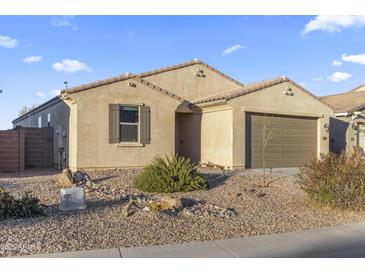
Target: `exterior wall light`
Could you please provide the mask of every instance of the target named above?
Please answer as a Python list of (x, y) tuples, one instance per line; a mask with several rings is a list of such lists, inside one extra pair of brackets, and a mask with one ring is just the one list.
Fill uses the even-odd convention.
[(323, 126), (325, 130), (325, 132), (329, 132), (329, 127), (328, 123), (325, 123)]
[(283, 93), (284, 95), (293, 96), (294, 94), (291, 88), (290, 87), (286, 87)]
[(205, 78), (206, 76), (203, 70), (201, 69), (197, 69), (196, 74), (197, 77), (201, 77)]

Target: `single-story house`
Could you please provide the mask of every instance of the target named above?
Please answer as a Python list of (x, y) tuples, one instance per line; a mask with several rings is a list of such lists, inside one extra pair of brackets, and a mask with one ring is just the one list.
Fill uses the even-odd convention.
[[(140, 167), (145, 165), (156, 155), (172, 154), (177, 153), (190, 158), (194, 162), (206, 163), (210, 162), (230, 169), (262, 167), (264, 157), (266, 167), (294, 167), (299, 166), (312, 157), (329, 152), (329, 116), (334, 113), (332, 108), (301, 86), (285, 77), (280, 77), (251, 84), (242, 84), (200, 60), (195, 59), (185, 63), (138, 74), (125, 73), (119, 76), (63, 90), (60, 95), (14, 120), (13, 126), (54, 127), (54, 163), (62, 168), (67, 166), (73, 169), (117, 168), (122, 167)], [(269, 120), (270, 138), (263, 138), (263, 128), (268, 128)], [(265, 139), (267, 144), (263, 145)]]
[(330, 119), (330, 134), (331, 138), (330, 143), (330, 148), (331, 152), (338, 153), (345, 151), (352, 154), (354, 146), (358, 146), (365, 150), (365, 83), (347, 92), (333, 95), (325, 96), (321, 98), (323, 101), (332, 106), (335, 112)]

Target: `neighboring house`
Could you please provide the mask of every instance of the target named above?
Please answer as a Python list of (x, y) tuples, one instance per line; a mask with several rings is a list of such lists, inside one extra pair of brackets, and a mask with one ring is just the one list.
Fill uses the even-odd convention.
[(14, 126), (44, 126), (48, 126), (47, 115), (50, 115), (49, 125), (55, 128), (55, 152), (54, 163), (64, 167), (66, 163), (71, 169), (86, 168), (140, 167), (145, 165), (156, 155), (177, 153), (190, 158), (195, 162), (211, 162), (229, 168), (241, 168), (262, 167), (263, 150), (261, 134), (263, 116), (269, 115), (273, 135), (265, 151), (266, 167), (288, 167), (299, 166), (309, 159), (322, 153), (327, 153), (329, 148), (328, 131), (329, 118), (334, 110), (302, 87), (285, 77), (281, 77), (252, 84), (244, 85), (199, 60), (194, 60), (189, 62), (135, 75), (128, 73), (119, 76), (64, 90), (60, 96), (51, 100), (13, 121)]
[(333, 107), (335, 111), (330, 123), (330, 134), (331, 138), (330, 145), (330, 149), (332, 152), (339, 153), (345, 151), (349, 153), (353, 152), (353, 146), (361, 146), (365, 151), (365, 117), (364, 113), (365, 109), (365, 83), (364, 85), (359, 86), (348, 92), (323, 97), (321, 99)]

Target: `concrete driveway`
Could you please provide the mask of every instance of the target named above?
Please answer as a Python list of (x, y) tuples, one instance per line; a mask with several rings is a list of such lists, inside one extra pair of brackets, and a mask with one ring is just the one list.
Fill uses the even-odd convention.
[(356, 223), (358, 224), (343, 225), (315, 230), (277, 234), (215, 241), (197, 242), (182, 244), (143, 247), (115, 248), (103, 250), (58, 253), (32, 256), (30, 257), (56, 257), (95, 258), (105, 258), (109, 257), (118, 258), (149, 258), (153, 257), (158, 258), (165, 258), (169, 257), (180, 258), (207, 258), (215, 257), (219, 258), (228, 257), (237, 257), (246, 258), (250, 257), (263, 258), (365, 258), (365, 223)]

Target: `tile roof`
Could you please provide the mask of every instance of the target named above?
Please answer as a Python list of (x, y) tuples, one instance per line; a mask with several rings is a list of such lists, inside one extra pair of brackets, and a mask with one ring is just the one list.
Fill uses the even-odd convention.
[(129, 79), (136, 77), (142, 78), (156, 74), (178, 69), (198, 64), (202, 65), (211, 70), (217, 73), (227, 79), (243, 87), (243, 84), (236, 80), (223, 73), (212, 67), (200, 60), (194, 58), (194, 60), (179, 64), (173, 66), (169, 66), (149, 71), (138, 74), (125, 73), (117, 76), (89, 83), (66, 89), (61, 92), (73, 93), (80, 92), (89, 89), (104, 85), (110, 84), (112, 83)]
[(326, 96), (320, 98), (328, 104), (332, 106), (337, 113), (342, 112), (346, 112), (351, 113), (365, 109), (365, 84), (363, 84), (347, 92)]
[(61, 93), (66, 93), (70, 94), (75, 93), (89, 89), (104, 85), (106, 85), (125, 80), (130, 79), (134, 76), (132, 74), (127, 72), (127, 73), (122, 74), (117, 76), (108, 78), (101, 80), (96, 81), (88, 83), (89, 84), (84, 84), (70, 88), (62, 90)]
[(146, 80), (139, 77), (134, 77), (133, 79), (141, 83), (146, 86), (151, 88), (161, 93), (171, 97), (181, 102), (185, 102), (186, 100), (170, 92), (155, 85), (154, 84), (147, 81)]
[(321, 102), (332, 108), (332, 107), (321, 100), (316, 96), (298, 84), (284, 76), (280, 76), (271, 79), (265, 80), (258, 82), (247, 84), (245, 86), (238, 88), (232, 90), (221, 94), (210, 97), (197, 101), (193, 102), (193, 104), (199, 104), (217, 101), (224, 100), (228, 101), (237, 97), (241, 96), (273, 86), (285, 82), (289, 82), (294, 85)]
[[(186, 101), (182, 98), (174, 94), (155, 85), (143, 79), (131, 74), (126, 74), (115, 77), (109, 78), (104, 80), (98, 81), (84, 85), (79, 86), (75, 88), (68, 89), (62, 92), (62, 94), (55, 97), (38, 106), (30, 111), (20, 116), (12, 121), (14, 123), (18, 122), (32, 114), (37, 113), (57, 103), (62, 101), (62, 95), (69, 93), (79, 92), (79, 88), (83, 90), (88, 89), (94, 87), (112, 83), (123, 80), (132, 79), (136, 80), (142, 84), (170, 97), (179, 101), (183, 103)], [(69, 91), (72, 90), (72, 92)]]

